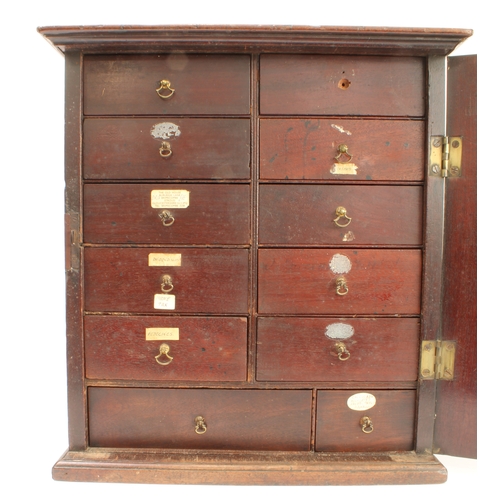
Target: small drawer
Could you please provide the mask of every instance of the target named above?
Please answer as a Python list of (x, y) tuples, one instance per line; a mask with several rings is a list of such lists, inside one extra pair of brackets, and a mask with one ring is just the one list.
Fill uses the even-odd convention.
[(422, 117), (425, 113), (425, 92), (426, 78), (424, 58), (396, 57), (268, 54), (260, 57), (260, 114), (274, 115), (345, 115)]
[(381, 381), (413, 381), (417, 380), (420, 321), (415, 318), (384, 318), (356, 319), (260, 317), (258, 321), (257, 346), (257, 380), (262, 381), (309, 381), (313, 382), (364, 381), (368, 382)]
[(140, 54), (142, 55), (89, 55), (84, 58), (83, 69), (84, 115), (158, 115), (181, 114), (205, 114), (216, 115), (249, 114), (250, 106), (250, 57), (245, 55)]
[(414, 449), (415, 390), (395, 390), (387, 391), (383, 390), (367, 391), (333, 391), (319, 390), (317, 397), (316, 451), (347, 452), (409, 451)]
[(248, 314), (248, 269), (249, 253), (247, 249), (159, 248), (103, 248), (91, 247), (84, 249), (84, 282), (85, 310), (95, 312), (114, 312), (149, 313), (153, 312), (190, 313), (225, 313)]
[(120, 119), (116, 118), (88, 118), (84, 120), (83, 173), (85, 179), (250, 179), (250, 123), (248, 119), (172, 118), (137, 118)]
[(84, 243), (177, 244), (249, 244), (250, 238), (249, 214), (250, 210), (250, 187), (246, 184), (86, 184), (84, 188)]
[(151, 448), (286, 451), (308, 451), (310, 447), (311, 404), (312, 400), (311, 390), (231, 390), (209, 389), (161, 389), (103, 388), (89, 387), (89, 434), (90, 446), (125, 448)]
[(246, 365), (247, 337), (247, 319), (243, 317), (230, 318), (212, 317), (194, 317), (132, 316), (123, 317), (90, 315), (84, 318), (85, 338), (85, 355), (86, 377), (90, 379), (140, 380), (171, 381), (245, 381), (247, 377)]
[(377, 186), (297, 184), (293, 185), (273, 184), (264, 184), (260, 186), (259, 206), (259, 244), (302, 245), (336, 245), (340, 244), (371, 245), (420, 245), (422, 241), (422, 220), (423, 188), (419, 186)]
[(259, 249), (259, 313), (265, 314), (420, 314), (420, 300), (422, 256), (420, 250), (353, 250), (330, 248), (326, 249)]
[(424, 180), (425, 125), (423, 121), (407, 120), (349, 120), (308, 118), (296, 119), (261, 119), (260, 124), (260, 179), (271, 179), (372, 180), (379, 181), (398, 180), (419, 181)]

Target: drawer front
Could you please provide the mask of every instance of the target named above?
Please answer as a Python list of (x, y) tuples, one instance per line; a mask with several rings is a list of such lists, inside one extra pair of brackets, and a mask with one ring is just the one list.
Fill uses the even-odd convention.
[(261, 56), (260, 67), (260, 114), (328, 115), (405, 116), (420, 117), (425, 114), (425, 67), (423, 58), (395, 57), (378, 57), (315, 55), (282, 55), (271, 54)]
[[(260, 249), (259, 254), (259, 313), (308, 314), (420, 314), (421, 269), (422, 259), (420, 250), (353, 250), (328, 248), (330, 249)], [(345, 284), (341, 283), (341, 278), (345, 278)]]
[[(84, 57), (84, 115), (136, 115), (201, 114), (249, 114), (250, 104), (250, 57), (245, 55), (200, 55), (178, 54), (144, 55), (90, 55)], [(163, 79), (171, 83), (162, 89), (160, 83)]]
[[(89, 392), (89, 423), (90, 445), (102, 447), (119, 447), (203, 449), (309, 451), (312, 392), (304, 390), (291, 391), (281, 390), (260, 391), (256, 390), (159, 389), (101, 388), (90, 387)], [(201, 423), (197, 428), (199, 433), (194, 430), (196, 417), (203, 417), (206, 431)]]
[(90, 379), (142, 380), (231, 381), (246, 381), (247, 319), (243, 317), (233, 318), (207, 317), (203, 318), (147, 316), (131, 317), (99, 316), (86, 316), (84, 320), (86, 377)]
[(85, 307), (86, 311), (105, 312), (138, 312), (145, 313), (156, 312), (227, 313), (248, 314), (248, 270), (249, 252), (245, 249), (212, 249), (156, 248), (84, 248), (84, 284)]
[(176, 244), (248, 244), (250, 240), (249, 218), (250, 208), (250, 187), (245, 184), (230, 185), (220, 184), (87, 184), (84, 188), (84, 241), (89, 243)]
[(262, 381), (343, 381), (413, 381), (417, 379), (419, 346), (419, 320), (415, 318), (343, 319), (321, 318), (274, 318), (260, 317), (258, 321), (257, 346), (257, 380)]
[[(397, 180), (420, 181), (424, 179), (425, 124), (421, 121), (385, 120), (349, 120), (308, 118), (298, 119), (261, 119), (260, 124), (260, 178), (265, 179), (310, 179), (345, 180)], [(342, 145), (348, 150), (342, 153)]]
[(83, 171), (85, 179), (249, 179), (250, 175), (250, 124), (248, 119), (174, 118), (158, 119), (119, 119), (111, 118), (102, 119), (87, 118), (84, 122)]
[[(349, 452), (408, 451), (414, 449), (414, 438), (415, 390), (394, 390), (392, 391), (368, 391), (358, 396), (359, 391), (318, 391), (317, 408), (316, 451)], [(366, 416), (369, 420), (360, 422)]]
[[(422, 241), (422, 217), (423, 189), (418, 186), (303, 185), (260, 185), (259, 205), (260, 209), (259, 244), (314, 245), (343, 244), (420, 245)], [(346, 211), (345, 215), (339, 215), (343, 207)]]

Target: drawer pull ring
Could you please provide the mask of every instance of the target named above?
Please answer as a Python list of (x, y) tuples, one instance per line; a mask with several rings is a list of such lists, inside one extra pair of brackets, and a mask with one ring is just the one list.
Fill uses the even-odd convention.
[(342, 276), (336, 279), (336, 293), (339, 295), (346, 295), (348, 292), (348, 288), (346, 279)]
[(201, 416), (197, 416), (195, 419), (195, 432), (198, 434), (203, 434), (207, 431), (207, 427), (205, 419)]
[(167, 227), (172, 225), (174, 223), (175, 219), (172, 215), (168, 210), (163, 210), (163, 211), (158, 214), (158, 215), (161, 220), (163, 225)]
[[(168, 99), (174, 95), (175, 89), (171, 88), (171, 84), (170, 81), (166, 80), (162, 80), (158, 83), (160, 83), (160, 87), (156, 89), (157, 94), (163, 99)], [(170, 91), (170, 94), (165, 95), (160, 92), (166, 90)]]
[[(335, 215), (337, 215), (337, 219), (334, 219), (335, 224), (339, 227), (347, 227), (350, 223), (352, 219), (352, 218), (347, 216), (347, 211), (344, 207), (340, 206), (336, 208)], [(344, 224), (339, 223), (339, 220), (343, 218), (344, 220), (348, 221)]]
[(164, 158), (167, 158), (171, 156), (173, 152), (172, 150), (169, 142), (162, 142), (160, 149), (159, 147), (159, 151), (160, 155)]
[[(159, 348), (159, 353), (155, 358), (157, 363), (161, 365), (167, 365), (171, 363), (173, 359), (174, 358), (169, 355), (170, 348), (168, 344), (161, 344)], [(167, 359), (167, 361), (160, 361), (161, 356), (165, 356)]]
[(363, 432), (367, 434), (373, 432), (373, 423), (369, 417), (365, 416), (361, 418), (360, 423)]
[[(353, 155), (349, 154), (348, 150), (348, 146), (345, 144), (341, 144), (337, 147), (338, 155), (334, 158), (340, 163), (348, 163), (352, 161)], [(341, 159), (343, 156), (347, 158), (347, 160), (341, 161)]]
[(168, 293), (173, 290), (174, 286), (170, 275), (164, 275), (163, 277), (162, 275), (161, 291), (164, 293)]
[(346, 346), (343, 342), (336, 342), (335, 345), (336, 352), (335, 353), (332, 349), (332, 355), (337, 355), (339, 360), (344, 361), (349, 360), (350, 356), (351, 355)]

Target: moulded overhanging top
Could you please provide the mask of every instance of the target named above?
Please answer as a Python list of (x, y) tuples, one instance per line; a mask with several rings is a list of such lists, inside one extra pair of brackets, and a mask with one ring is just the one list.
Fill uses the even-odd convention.
[(471, 29), (431, 28), (356, 27), (304, 26), (252, 26), (244, 25), (222, 26), (123, 26), (87, 26), (41, 27), (37, 30), (56, 47), (63, 52), (75, 50), (90, 53), (114, 53), (183, 51), (188, 52), (233, 52), (296, 52), (342, 54), (440, 56), (449, 54), (461, 43), (473, 34)]

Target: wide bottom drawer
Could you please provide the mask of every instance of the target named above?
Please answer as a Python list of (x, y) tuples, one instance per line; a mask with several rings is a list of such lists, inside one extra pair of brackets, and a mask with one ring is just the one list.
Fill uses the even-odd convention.
[(312, 392), (307, 390), (268, 390), (177, 389), (114, 388), (89, 387), (89, 436), (90, 446), (123, 448), (130, 447), (149, 448), (243, 450), (259, 450), (306, 451), (310, 449), (310, 433)]

